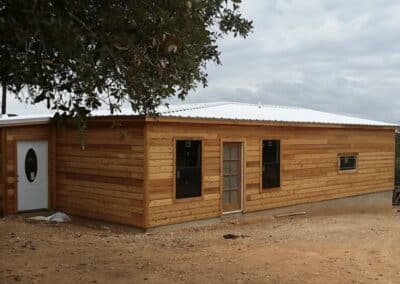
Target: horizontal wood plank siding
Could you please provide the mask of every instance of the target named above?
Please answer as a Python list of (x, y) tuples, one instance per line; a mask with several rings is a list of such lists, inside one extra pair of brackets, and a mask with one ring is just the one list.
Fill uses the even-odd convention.
[[(312, 202), (392, 189), (394, 185), (394, 130), (362, 129), (331, 129), (327, 128), (315, 129), (289, 128), (279, 133), (263, 134), (275, 139), (281, 139), (281, 188), (277, 190), (259, 190), (259, 185), (252, 190), (247, 189), (246, 200), (246, 211), (254, 211), (302, 203)], [(338, 172), (338, 153), (358, 153), (358, 164), (356, 172)]]
[[(135, 122), (125, 122), (115, 127), (110, 119), (109, 121), (90, 123), (83, 140), (81, 138), (77, 129), (72, 127), (61, 127), (56, 130), (56, 150), (57, 154), (56, 161), (56, 173), (57, 177), (56, 186), (56, 202), (57, 208), (71, 214), (108, 221), (144, 227), (144, 130), (143, 123)], [(83, 141), (84, 149), (81, 142)]]
[(395, 137), (395, 187), (398, 188), (400, 187), (400, 132), (397, 132), (395, 135), (396, 139)]
[[(169, 126), (162, 124), (158, 124), (148, 123), (147, 128), (148, 158), (148, 182), (147, 186), (148, 190), (149, 208), (148, 225), (151, 227), (219, 216), (220, 215), (219, 194), (219, 182), (220, 144), (217, 132), (207, 133), (204, 127), (195, 127), (193, 128), (189, 125)], [(203, 146), (202, 189), (203, 194), (200, 200), (180, 200), (176, 201), (173, 195), (174, 171), (174, 138), (185, 138), (183, 137), (191, 138), (202, 139)]]
[(3, 136), (4, 131), (1, 127), (0, 130), (0, 216), (4, 216), (5, 215), (4, 208), (6, 207), (5, 200), (6, 191), (5, 190), (5, 178), (6, 180), (5, 173), (5, 139), (4, 134)]
[[(148, 179), (147, 183), (149, 204), (148, 223), (150, 227), (220, 216), (222, 212), (220, 206), (220, 170), (221, 140), (244, 140), (245, 166), (244, 211), (253, 211), (349, 196), (393, 189), (394, 183), (394, 129), (354, 128), (333, 128), (325, 127), (317, 128), (299, 127), (210, 125), (187, 123), (148, 122), (147, 127), (148, 159)], [(174, 141), (176, 137), (201, 138), (204, 144), (203, 159), (203, 196), (198, 200), (175, 200), (173, 194), (174, 172)], [(279, 189), (261, 190), (261, 143), (262, 139), (277, 139), (281, 141), (281, 185)], [(359, 153), (357, 172), (349, 173), (338, 173), (338, 153)]]
[[(118, 122), (105, 119), (90, 121), (84, 140), (84, 149), (77, 129), (69, 126), (57, 127), (51, 124), (16, 126), (0, 128), (0, 178), (0, 213), (12, 214), (17, 212), (17, 185), (16, 142), (24, 140), (49, 140), (49, 208), (53, 207), (71, 214), (142, 227), (151, 227), (221, 216), (221, 141), (242, 141), (244, 149), (244, 206), (243, 211), (247, 212), (394, 189), (395, 141), (394, 129), (346, 127), (312, 127), (294, 126), (214, 124), (190, 122), (142, 121), (125, 119)], [(174, 156), (175, 140), (184, 138), (201, 139), (203, 144), (202, 197), (179, 201), (174, 198)], [(276, 139), (281, 141), (281, 185), (279, 189), (261, 190), (261, 143), (263, 139)], [(338, 153), (358, 153), (358, 166), (356, 171), (349, 173), (338, 172)]]

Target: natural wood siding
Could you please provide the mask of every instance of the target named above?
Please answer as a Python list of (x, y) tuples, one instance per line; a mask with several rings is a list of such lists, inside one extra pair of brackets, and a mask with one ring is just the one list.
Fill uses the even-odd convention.
[[(223, 141), (243, 142), (244, 153), (243, 162), (244, 198), (243, 211), (247, 212), (393, 189), (394, 185), (395, 142), (394, 129), (365, 127), (301, 125), (295, 126), (262, 125), (258, 123), (234, 123), (180, 120), (176, 122), (158, 121), (144, 121), (140, 118), (115, 120), (105, 118), (90, 121), (82, 149), (79, 133), (75, 127), (56, 127), (52, 124), (11, 126), (0, 128), (0, 153), (1, 157), (0, 174), (0, 209), (5, 215), (17, 212), (17, 182), (16, 145), (19, 140), (49, 140), (49, 208), (56, 208), (72, 214), (143, 227), (152, 227), (220, 216), (222, 212), (221, 205), (221, 146)], [(202, 139), (202, 196), (197, 198), (176, 200), (174, 196), (175, 158), (175, 139)], [(281, 188), (265, 190), (261, 189), (261, 144), (263, 139), (276, 139), (281, 141)], [(338, 153), (358, 153), (358, 166), (355, 172), (342, 173), (338, 171)]]
[(57, 208), (71, 214), (143, 227), (144, 223), (144, 130), (143, 123), (129, 122), (122, 122), (117, 127), (113, 127), (113, 122), (109, 119), (108, 122), (96, 122), (90, 123), (84, 141), (84, 148), (82, 148), (81, 139), (76, 128), (61, 127), (56, 130), (57, 134), (56, 147), (57, 156), (56, 161), (57, 168), (56, 195), (56, 204)]
[(396, 145), (395, 148), (395, 185), (396, 187), (400, 187), (400, 134), (398, 131), (395, 135), (396, 138), (394, 139), (396, 140), (395, 145)]
[[(147, 224), (150, 227), (218, 216), (221, 214), (220, 191), (221, 140), (231, 140), (244, 141), (244, 172), (244, 211), (254, 211), (290, 205), (336, 198), (366, 193), (394, 189), (394, 129), (389, 129), (340, 127), (342, 128), (316, 127), (245, 126), (209, 125), (191, 123), (165, 123), (149, 122), (146, 128), (148, 150), (147, 181), (149, 208)], [(190, 137), (203, 139), (203, 197), (195, 200), (175, 200), (173, 195), (174, 179), (174, 141), (176, 137)], [(261, 143), (262, 139), (277, 139), (281, 141), (281, 185), (279, 189), (261, 190)], [(355, 173), (338, 173), (338, 153), (358, 153), (358, 167)]]
[[(177, 223), (191, 220), (208, 218), (218, 216), (220, 211), (219, 198), (219, 182), (220, 144), (216, 133), (207, 135), (202, 128), (197, 131), (189, 126), (177, 127), (169, 127), (156, 124), (147, 124), (148, 166), (147, 184), (149, 207), (149, 214), (147, 224), (150, 227), (173, 223)], [(193, 199), (189, 202), (183, 199), (179, 200), (174, 200), (173, 192), (174, 174), (174, 138), (185, 139), (190, 137), (202, 139), (203, 146), (202, 187), (202, 196), (201, 200)]]
[(54, 172), (51, 170), (54, 169), (54, 151), (52, 146), (54, 142), (51, 125), (38, 125), (36, 126), (16, 126), (2, 129), (3, 137), (4, 153), (2, 156), (2, 160), (4, 163), (5, 181), (5, 187), (3, 207), (4, 214), (13, 214), (17, 213), (17, 151), (17, 142), (27, 140), (43, 140), (48, 141), (49, 153), (48, 157), (49, 157), (48, 165), (49, 171), (48, 180), (49, 196), (49, 208), (53, 206), (52, 199), (54, 176)]
[(4, 129), (0, 128), (0, 216), (4, 216), (5, 200), (4, 198), (5, 194), (5, 148), (5, 138), (3, 135), (3, 130)]
[[(303, 128), (289, 128), (264, 134), (281, 140), (281, 189), (273, 191), (246, 188), (246, 211), (253, 211), (309, 202), (312, 202), (392, 189), (394, 185), (394, 130), (373, 130), (344, 128), (340, 129), (323, 128), (319, 129)], [(358, 163), (356, 172), (338, 172), (338, 153), (358, 153)]]

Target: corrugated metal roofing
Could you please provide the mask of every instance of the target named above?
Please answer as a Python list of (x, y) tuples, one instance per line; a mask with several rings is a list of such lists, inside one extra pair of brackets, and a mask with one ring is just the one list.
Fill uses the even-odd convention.
[(5, 125), (16, 125), (25, 124), (30, 123), (28, 124), (37, 123), (42, 123), (50, 121), (51, 115), (49, 114), (43, 114), (41, 115), (20, 115), (16, 116), (0, 115), (0, 126)]
[(161, 116), (171, 117), (194, 118), (237, 120), (275, 122), (298, 123), (329, 124), (350, 125), (385, 126), (397, 126), (396, 124), (341, 115), (297, 107), (278, 106), (268, 105), (263, 105), (229, 102), (221, 102), (219, 103), (193, 104), (177, 106), (172, 106), (168, 109), (160, 111)]
[[(375, 126), (397, 127), (398, 125), (390, 123), (347, 116), (297, 107), (279, 106), (230, 102), (218, 102), (214, 103), (184, 104), (179, 105), (161, 106), (157, 110), (161, 117), (203, 119), (210, 119), (248, 121), (291, 123), (327, 124), (346, 125)], [(31, 116), (25, 115), (14, 117), (0, 117), (0, 125), (11, 124), (18, 124), (39, 122), (43, 122), (50, 119), (50, 115), (41, 115)], [(129, 109), (123, 109), (120, 113), (116, 113), (112, 116), (134, 116), (138, 114)], [(108, 110), (100, 110), (92, 113), (92, 117), (110, 116)]]

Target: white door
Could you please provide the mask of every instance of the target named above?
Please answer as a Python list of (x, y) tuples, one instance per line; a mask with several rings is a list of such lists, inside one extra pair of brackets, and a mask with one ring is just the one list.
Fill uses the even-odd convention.
[(17, 143), (17, 162), (18, 200), (18, 211), (23, 211), (48, 208), (48, 141), (22, 141)]

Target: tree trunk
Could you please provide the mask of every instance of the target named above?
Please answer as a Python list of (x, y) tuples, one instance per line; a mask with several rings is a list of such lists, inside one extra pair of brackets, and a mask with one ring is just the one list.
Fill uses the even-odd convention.
[(4, 115), (6, 114), (6, 90), (7, 92), (6, 88), (6, 84), (2, 84), (2, 101), (1, 110), (1, 114)]

